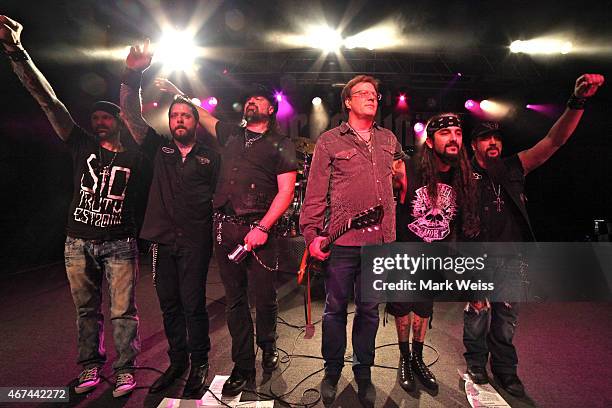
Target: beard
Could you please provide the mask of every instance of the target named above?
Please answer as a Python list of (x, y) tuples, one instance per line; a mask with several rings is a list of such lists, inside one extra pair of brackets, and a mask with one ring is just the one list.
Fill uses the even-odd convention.
[[(434, 148), (433, 151), (436, 156), (444, 163), (453, 166), (457, 165), (459, 160), (460, 152), (460, 148), (458, 144), (451, 142), (444, 146), (444, 149), (440, 152)], [(446, 152), (448, 146), (454, 146), (458, 149), (456, 154), (450, 154)]]
[(270, 116), (264, 113), (259, 111), (257, 107), (253, 107), (255, 108), (250, 110), (248, 106), (246, 110), (245, 109), (244, 117), (248, 124), (249, 123), (258, 123), (265, 122), (269, 121), (270, 117)]
[(484, 161), (486, 168), (487, 172), (494, 183), (501, 183), (504, 176), (505, 172), (503, 168), (503, 163), (499, 155), (495, 157), (491, 157), (486, 153), (484, 157)]
[[(181, 126), (178, 126), (171, 130), (171, 133), (174, 139), (181, 143), (186, 144), (195, 138), (195, 129), (190, 130), (185, 127)], [(178, 129), (182, 129), (186, 131), (182, 134), (177, 134)]]

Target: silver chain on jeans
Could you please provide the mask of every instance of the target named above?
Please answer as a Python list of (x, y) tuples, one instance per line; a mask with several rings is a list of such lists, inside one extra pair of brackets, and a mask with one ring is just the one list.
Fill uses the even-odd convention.
[[(272, 268), (263, 263), (263, 262), (256, 254), (254, 249), (252, 249), (251, 252), (258, 263), (265, 269), (272, 272), (275, 272), (279, 270), (279, 258), (278, 254), (276, 255), (275, 266), (276, 267)], [(217, 223), (216, 232), (216, 240), (219, 245), (223, 244), (222, 243), (222, 229), (223, 221), (219, 220)], [(251, 230), (256, 226), (250, 225)]]
[(158, 243), (154, 243), (150, 245), (150, 250), (152, 254), (152, 279), (154, 287), (156, 286), (156, 271), (157, 267), (158, 247)]

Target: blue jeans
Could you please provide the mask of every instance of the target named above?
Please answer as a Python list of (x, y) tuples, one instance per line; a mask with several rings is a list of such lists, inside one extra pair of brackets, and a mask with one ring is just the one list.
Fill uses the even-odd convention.
[(339, 246), (335, 245), (331, 248), (325, 280), (326, 299), (323, 317), (322, 354), (325, 361), (325, 370), (328, 375), (339, 375), (344, 365), (344, 355), (346, 350), (347, 340), (346, 328), (347, 322), (347, 308), (350, 295), (354, 294), (356, 308), (353, 323), (352, 337), (353, 353), (353, 371), (356, 378), (370, 378), (370, 367), (374, 364), (375, 350), (375, 340), (379, 324), (378, 303), (367, 303), (361, 301), (361, 283), (360, 274), (361, 264), (360, 247)]
[(115, 346), (118, 358), (112, 366), (116, 373), (133, 371), (136, 357), (140, 350), (137, 310), (135, 302), (135, 288), (138, 272), (138, 250), (135, 238), (107, 241), (93, 241), (67, 237), (65, 245), (65, 265), (73, 300), (77, 313), (78, 343), (78, 363), (87, 368), (104, 365), (106, 358), (103, 328), (104, 317), (101, 310), (102, 296), (102, 282), (104, 274), (108, 283), (110, 296), (110, 311)]

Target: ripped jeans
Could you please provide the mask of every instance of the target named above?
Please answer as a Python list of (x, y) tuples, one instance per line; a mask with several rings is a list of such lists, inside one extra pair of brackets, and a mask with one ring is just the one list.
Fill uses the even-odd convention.
[(102, 298), (102, 280), (105, 275), (108, 283), (110, 299), (110, 316), (113, 327), (113, 336), (117, 357), (112, 369), (117, 373), (134, 371), (136, 357), (140, 350), (137, 310), (135, 300), (135, 288), (138, 272), (138, 252), (136, 238), (130, 238), (106, 241), (96, 241), (67, 237), (65, 244), (65, 265), (73, 300), (77, 313), (78, 343), (78, 363), (85, 368), (104, 365), (106, 358), (104, 339), (104, 317), (101, 310)]

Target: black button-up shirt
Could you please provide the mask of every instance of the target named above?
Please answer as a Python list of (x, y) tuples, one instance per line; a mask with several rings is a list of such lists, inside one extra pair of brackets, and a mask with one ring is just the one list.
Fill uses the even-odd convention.
[(212, 199), (217, 180), (220, 164), (220, 155), (197, 141), (183, 162), (179, 149), (173, 142), (166, 139), (150, 128), (142, 148), (145, 153), (154, 159), (154, 172), (143, 227), (140, 234), (141, 238), (162, 244), (199, 245), (211, 239), (210, 230), (212, 223)]
[(295, 146), (289, 138), (272, 130), (267, 132), (259, 139), (254, 141), (250, 147), (245, 147), (245, 129), (230, 123), (219, 121), (216, 126), (217, 137), (222, 147), (221, 153), (223, 157), (218, 187), (214, 199), (214, 208), (242, 216), (251, 215), (261, 215), (266, 213), (278, 191), (277, 175), (297, 170), (297, 164)]

